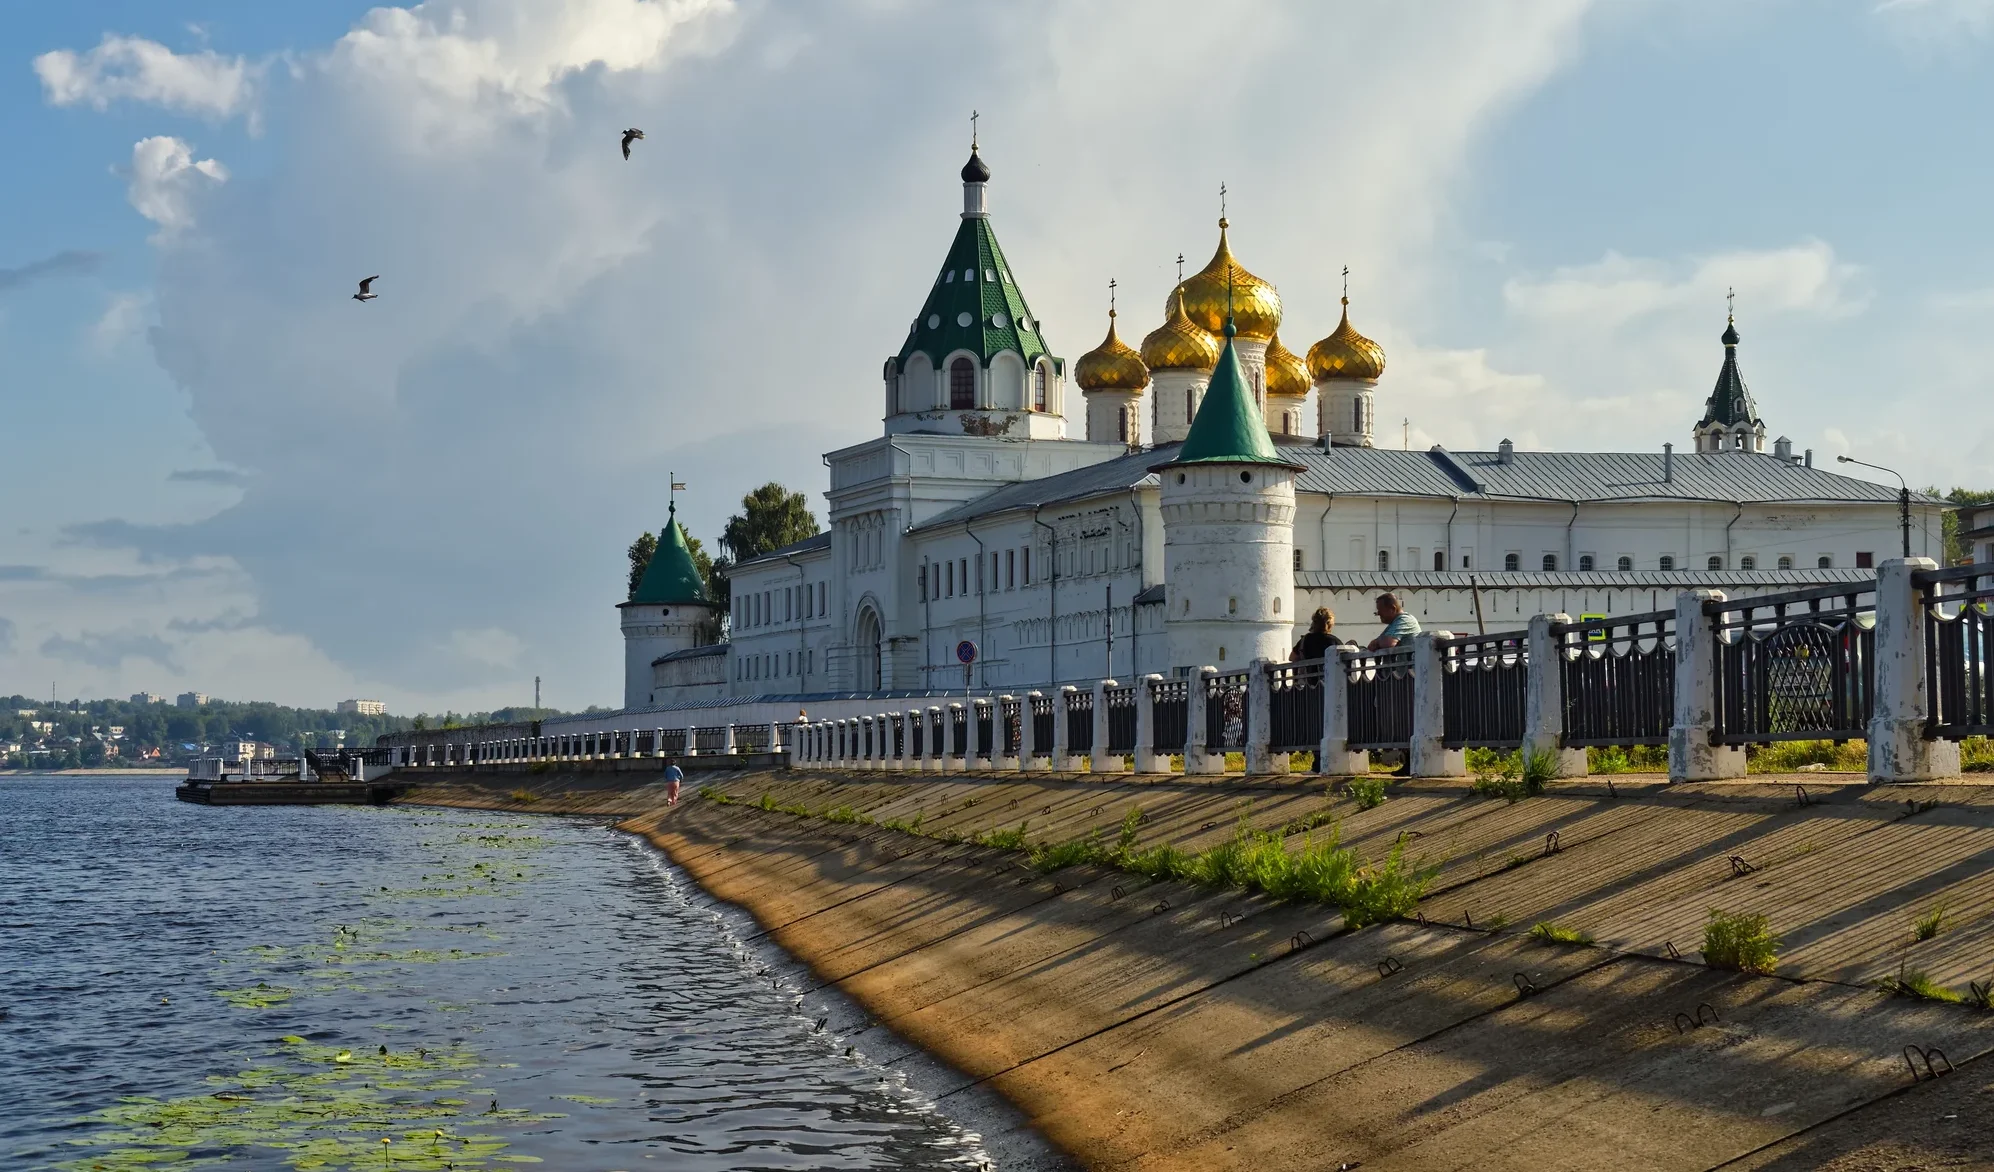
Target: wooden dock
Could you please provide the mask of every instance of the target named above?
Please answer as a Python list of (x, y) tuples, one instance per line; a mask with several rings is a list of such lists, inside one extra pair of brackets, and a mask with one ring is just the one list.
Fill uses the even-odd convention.
[(313, 805), (328, 804), (383, 805), (406, 788), (407, 783), (382, 779), (370, 782), (273, 780), (241, 781), (221, 781), (189, 780), (175, 790), (180, 801), (210, 805)]

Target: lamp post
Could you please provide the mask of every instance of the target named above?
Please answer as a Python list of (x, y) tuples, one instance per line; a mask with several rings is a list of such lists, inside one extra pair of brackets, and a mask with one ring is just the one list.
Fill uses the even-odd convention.
[(1910, 489), (1901, 474), (1892, 469), (1864, 461), (1845, 455), (1838, 455), (1838, 462), (1854, 464), (1885, 472), (1900, 480), (1899, 502), (1900, 506), (1900, 523), (1902, 542), (1902, 557), (1907, 559), (1911, 556), (1910, 545)]

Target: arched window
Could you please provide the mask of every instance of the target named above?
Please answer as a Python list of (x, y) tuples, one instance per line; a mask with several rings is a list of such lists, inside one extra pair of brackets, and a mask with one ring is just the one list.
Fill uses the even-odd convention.
[(958, 357), (950, 365), (950, 408), (954, 410), (972, 409), (975, 405), (975, 383), (974, 366), (967, 357)]
[(1712, 555), (1707, 560), (1707, 570), (1716, 571), (1723, 569), (1723, 560), (1721, 556)]
[(1578, 569), (1582, 572), (1592, 572), (1595, 568), (1595, 560), (1593, 555), (1589, 554), (1580, 554)]
[(1283, 434), (1291, 436), (1294, 434), (1294, 417), (1293, 413), (1284, 413), (1283, 418)]
[(1361, 433), (1363, 429), (1363, 413), (1364, 405), (1361, 399), (1353, 400), (1353, 432)]
[(1777, 568), (1781, 570), (1791, 570), (1793, 567), (1793, 558), (1789, 555), (1782, 555), (1777, 560)]
[(1433, 554), (1433, 569), (1436, 571), (1445, 571), (1446, 567), (1446, 555), (1444, 550), (1435, 550)]
[(1048, 366), (1042, 362), (1035, 368), (1033, 398), (1033, 410), (1042, 412), (1047, 410), (1048, 378)]
[(1504, 561), (1504, 567), (1505, 571), (1513, 572), (1520, 570), (1520, 556), (1516, 553), (1506, 553)]
[(1377, 555), (1378, 569), (1381, 571), (1390, 571), (1390, 554), (1388, 550), (1380, 549)]
[(1621, 555), (1617, 561), (1617, 569), (1621, 572), (1630, 572), (1634, 569), (1632, 556)]
[(1755, 555), (1744, 555), (1740, 558), (1739, 569), (1748, 571), (1756, 570), (1757, 566)]
[(1817, 558), (1817, 568), (1825, 569), (1832, 568), (1832, 556), (1823, 555)]
[(1541, 566), (1543, 571), (1548, 572), (1555, 572), (1558, 568), (1558, 558), (1556, 554), (1550, 553), (1543, 555)]
[(1659, 569), (1663, 571), (1673, 571), (1675, 568), (1675, 560), (1672, 555), (1662, 555), (1659, 560)]

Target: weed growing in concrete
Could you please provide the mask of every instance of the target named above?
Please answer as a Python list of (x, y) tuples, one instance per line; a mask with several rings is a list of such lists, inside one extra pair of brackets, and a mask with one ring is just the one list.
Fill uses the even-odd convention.
[(871, 825), (874, 821), (870, 817), (860, 813), (849, 804), (826, 808), (821, 815), (826, 821), (839, 824)]
[(1028, 849), (1028, 821), (1023, 821), (1016, 828), (988, 831), (976, 840), (981, 845), (998, 849), (1021, 850)]
[(919, 836), (922, 832), (921, 827), (925, 817), (925, 813), (917, 813), (912, 820), (893, 818), (887, 819), (879, 823), (883, 828)]
[(1986, 983), (1974, 982), (1970, 983), (1970, 991), (1966, 999), (1967, 1003), (1977, 1008), (1985, 1010), (1994, 1010), (1994, 980)]
[(1591, 935), (1575, 929), (1564, 927), (1548, 921), (1539, 921), (1531, 927), (1529, 934), (1530, 938), (1541, 943), (1571, 945), (1591, 945), (1594, 941)]
[(1480, 796), (1502, 798), (1512, 804), (1526, 797), (1542, 794), (1549, 782), (1557, 777), (1558, 764), (1555, 755), (1547, 751), (1520, 751), (1498, 756), (1487, 750), (1471, 757), (1471, 763), (1480, 773), (1470, 790)]
[(1666, 746), (1651, 746), (1596, 746), (1588, 749), (1588, 771), (1593, 774), (1609, 774), (1639, 772), (1667, 772), (1667, 753)]
[(538, 800), (537, 795), (525, 789), (515, 789), (508, 794), (512, 800), (523, 803), (531, 803)]
[(1768, 918), (1762, 914), (1728, 913), (1712, 908), (1705, 927), (1703, 953), (1707, 964), (1713, 967), (1728, 968), (1750, 973), (1771, 974), (1776, 968), (1776, 955), (1780, 941), (1771, 933)]
[(1974, 737), (1962, 741), (1960, 745), (1963, 772), (1985, 772), (1994, 771), (1994, 738), (1982, 737)]
[(1099, 831), (1093, 831), (1086, 837), (1049, 845), (1036, 845), (1028, 848), (1028, 863), (1034, 869), (1043, 873), (1049, 873), (1073, 866), (1101, 862), (1110, 853), (1100, 840)]
[(1280, 829), (1281, 836), (1286, 837), (1310, 831), (1337, 822), (1336, 812), (1328, 807), (1284, 823)]
[(1942, 901), (1933, 905), (1929, 910), (1914, 921), (1914, 934), (1917, 941), (1928, 941), (1940, 934), (1947, 926), (1947, 907)]
[(1368, 776), (1349, 780), (1346, 786), (1347, 791), (1355, 801), (1361, 810), (1369, 810), (1381, 805), (1387, 800), (1388, 783), (1382, 778)]
[(755, 804), (757, 808), (770, 812), (776, 811), (777, 805), (770, 793), (764, 792)]
[(711, 785), (700, 787), (697, 792), (698, 796), (705, 800), (709, 800), (721, 805), (732, 804), (734, 799)]
[(1896, 978), (1886, 978), (1878, 983), (1878, 987), (1884, 991), (1908, 998), (1954, 1004), (1964, 1004), (1967, 999), (1964, 994), (1937, 983), (1921, 970), (1902, 970)]
[(1865, 772), (1867, 768), (1867, 742), (1856, 740), (1838, 743), (1830, 740), (1803, 740), (1782, 742), (1759, 746), (1747, 746), (1747, 771), (1754, 774), (1794, 772), (1808, 765), (1821, 765), (1832, 771)]

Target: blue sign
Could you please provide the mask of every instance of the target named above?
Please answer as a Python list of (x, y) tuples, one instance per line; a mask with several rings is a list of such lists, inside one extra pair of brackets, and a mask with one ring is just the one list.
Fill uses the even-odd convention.
[(974, 664), (977, 657), (977, 646), (973, 641), (963, 640), (957, 644), (955, 651), (957, 660), (964, 665)]

